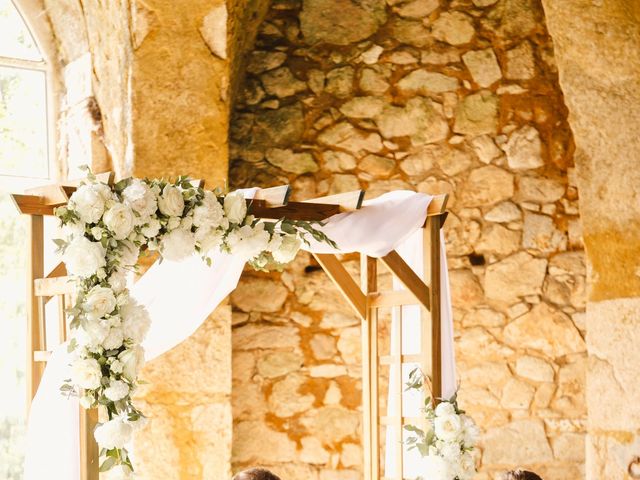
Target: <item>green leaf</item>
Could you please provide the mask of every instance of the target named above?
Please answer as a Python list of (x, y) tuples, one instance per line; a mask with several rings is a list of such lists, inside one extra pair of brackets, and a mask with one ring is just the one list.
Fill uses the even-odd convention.
[(118, 461), (117, 458), (113, 457), (114, 456), (110, 456), (106, 458), (106, 459), (100, 466), (99, 471), (101, 472), (105, 472), (109, 470), (116, 465), (117, 461)]

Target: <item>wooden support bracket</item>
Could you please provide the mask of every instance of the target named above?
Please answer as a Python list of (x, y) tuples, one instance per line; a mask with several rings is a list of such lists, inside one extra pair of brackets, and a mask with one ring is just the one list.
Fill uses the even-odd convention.
[(334, 254), (318, 254), (314, 253), (313, 255), (343, 295), (347, 301), (361, 319), (366, 319), (366, 297), (358, 285)]
[(430, 310), (430, 301), (429, 288), (407, 264), (397, 252), (394, 250), (385, 256), (380, 258), (382, 262), (414, 296), (418, 302), (428, 310)]

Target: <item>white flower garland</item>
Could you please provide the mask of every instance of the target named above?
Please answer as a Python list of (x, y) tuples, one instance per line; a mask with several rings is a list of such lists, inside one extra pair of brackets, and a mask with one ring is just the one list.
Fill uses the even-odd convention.
[(164, 259), (179, 261), (197, 252), (210, 264), (208, 254), (216, 249), (245, 257), (257, 269), (279, 269), (294, 258), (307, 234), (320, 241), (335, 244), (309, 222), (282, 220), (275, 222), (259, 221), (247, 212), (247, 201), (239, 191), (224, 195), (219, 191), (206, 191), (193, 185), (186, 176), (173, 181), (128, 178), (112, 186), (99, 182), (89, 170), (87, 178), (72, 195), (66, 207), (56, 208), (56, 216), (60, 219), (64, 238), (56, 239), (69, 274), (77, 279), (77, 301), (68, 311), (72, 336), (68, 349), (75, 355), (71, 366), (72, 376), (61, 389), (64, 393), (80, 395), (80, 403), (85, 408), (104, 406), (109, 420), (98, 425), (93, 435), (101, 448), (101, 471), (112, 470), (125, 478), (134, 470), (125, 447), (135, 430), (145, 422), (144, 415), (133, 405), (131, 396), (138, 384), (138, 373), (144, 361), (144, 352), (141, 346), (151, 323), (147, 310), (130, 297), (126, 285), (126, 272), (135, 269), (141, 250), (157, 250)]
[[(449, 400), (442, 400), (435, 408), (432, 397), (426, 398), (424, 411), (429, 429), (425, 431), (417, 427), (409, 425), (403, 428), (415, 435), (407, 439), (409, 449), (417, 448), (422, 456), (421, 474), (417, 479), (440, 480), (470, 480), (475, 476), (476, 468), (472, 452), (476, 446), (479, 434), (479, 430), (474, 421), (458, 407), (456, 394)], [(425, 384), (427, 379), (418, 368), (410, 373), (407, 388), (421, 390)]]

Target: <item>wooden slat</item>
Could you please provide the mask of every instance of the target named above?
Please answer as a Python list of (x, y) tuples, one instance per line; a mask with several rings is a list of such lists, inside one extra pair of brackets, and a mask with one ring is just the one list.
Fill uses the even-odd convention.
[(41, 332), (38, 327), (40, 306), (40, 299), (35, 296), (34, 287), (34, 280), (43, 276), (44, 266), (44, 256), (43, 245), (44, 239), (43, 216), (33, 215), (28, 218), (28, 231), (27, 244), (29, 249), (27, 259), (27, 287), (26, 291), (27, 297), (26, 303), (27, 311), (27, 358), (26, 375), (27, 397), (27, 409), (29, 408), (39, 385), (43, 370), (42, 365), (34, 361), (34, 351), (43, 350)]
[(420, 304), (428, 310), (430, 309), (430, 298), (429, 289), (413, 270), (411, 269), (397, 252), (394, 250), (380, 259), (385, 265), (412, 294), (413, 294)]
[(68, 201), (68, 197), (64, 189), (59, 185), (46, 185), (28, 189), (23, 192), (27, 195), (40, 197), (40, 202), (45, 205), (57, 205), (66, 203)]
[(334, 254), (313, 254), (313, 255), (321, 266), (343, 295), (347, 301), (361, 319), (366, 318), (366, 297), (355, 281)]
[(340, 207), (340, 211), (353, 211), (361, 208), (365, 192), (364, 190), (358, 190), (356, 191), (346, 192), (327, 196), (310, 199), (303, 202), (304, 203), (326, 204), (337, 205)]
[(247, 200), (248, 205), (250, 205), (249, 213), (258, 218), (275, 219), (286, 218), (292, 220), (321, 221), (326, 219), (336, 214), (340, 213), (340, 205), (308, 203), (304, 202), (289, 202), (284, 206), (272, 208), (263, 200)]
[(422, 355), (418, 354), (404, 354), (400, 356), (398, 355), (385, 355), (379, 356), (378, 360), (380, 365), (386, 365), (386, 366), (395, 364), (396, 362), (407, 363), (418, 363), (422, 360)]
[(440, 195), (436, 195), (431, 201), (427, 209), (427, 215), (437, 215), (441, 214), (445, 212), (449, 197), (449, 194), (444, 194)]
[(80, 456), (80, 480), (99, 480), (99, 452), (97, 443), (94, 438), (93, 433), (98, 421), (98, 409), (94, 408), (86, 410), (80, 406), (79, 410), (80, 428), (79, 436)]
[(58, 298), (58, 326), (59, 342), (64, 343), (67, 339), (66, 316), (66, 295), (60, 295)]
[(267, 207), (277, 207), (287, 205), (291, 190), (290, 185), (281, 185), (283, 186), (272, 187), (258, 190), (254, 196), (254, 200), (263, 200)]
[(441, 285), (440, 236), (441, 220), (441, 216), (434, 216), (429, 218), (428, 227), (430, 239), (430, 246), (428, 254), (430, 255), (430, 276), (429, 280), (431, 287), (429, 293), (431, 308), (430, 312), (431, 316), (431, 325), (432, 381), (432, 385), (434, 400), (437, 404), (442, 395), (442, 359), (441, 330)]
[(34, 282), (34, 294), (39, 297), (45, 296), (49, 297), (51, 296), (68, 294), (73, 293), (74, 289), (73, 277), (69, 276), (65, 276), (61, 277), (47, 278), (36, 279)]
[(33, 361), (38, 362), (47, 362), (49, 359), (52, 353), (51, 351), (42, 350), (38, 350), (33, 352)]
[(401, 290), (399, 291), (394, 291), (374, 292), (368, 295), (369, 306), (377, 308), (386, 307), (392, 307), (408, 305), (417, 305), (419, 303), (413, 294), (406, 290)]
[[(386, 426), (395, 424), (398, 420), (398, 416), (380, 416), (378, 420), (380, 424)], [(402, 417), (402, 421), (403, 425), (418, 425), (424, 419), (421, 417), (415, 417), (405, 416), (407, 417)]]

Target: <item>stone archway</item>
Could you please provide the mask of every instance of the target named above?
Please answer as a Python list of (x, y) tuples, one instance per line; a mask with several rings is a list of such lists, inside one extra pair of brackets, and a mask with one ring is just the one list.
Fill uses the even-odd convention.
[(561, 0), (543, 0), (549, 29), (554, 41), (561, 85), (570, 113), (569, 120), (576, 139), (576, 162), (580, 192), (580, 211), (588, 260), (590, 265), (587, 323), (589, 360), (587, 374), (587, 398), (589, 425), (587, 448), (587, 479), (623, 479), (632, 458), (640, 453), (640, 407), (637, 400), (640, 393), (637, 375), (640, 362), (640, 274), (640, 137), (637, 132), (640, 116), (640, 4), (632, 0), (593, 1)]

